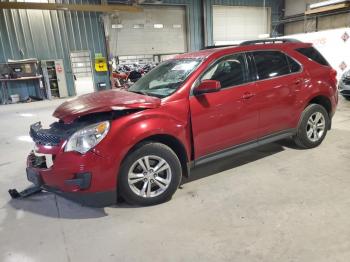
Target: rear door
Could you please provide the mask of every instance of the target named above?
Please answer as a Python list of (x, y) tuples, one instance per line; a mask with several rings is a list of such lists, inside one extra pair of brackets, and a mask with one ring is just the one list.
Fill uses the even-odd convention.
[(198, 82), (205, 79), (210, 79), (220, 81), (222, 89), (218, 92), (195, 96), (190, 97), (191, 116), (195, 153), (196, 159), (237, 145), (252, 141), (256, 141), (257, 137), (258, 117), (258, 112), (254, 103), (254, 83), (249, 83), (246, 58), (244, 53), (238, 54), (230, 55), (220, 59), (207, 69)]
[(297, 96), (303, 83), (303, 75), (301, 71), (301, 66), (294, 60), (282, 52), (273, 50), (262, 51), (250, 52), (250, 58), (255, 62), (256, 80), (256, 98), (255, 100), (259, 109), (259, 130), (258, 134), (259, 138), (265, 137), (265, 136), (287, 130), (295, 127), (295, 116), (297, 108)]

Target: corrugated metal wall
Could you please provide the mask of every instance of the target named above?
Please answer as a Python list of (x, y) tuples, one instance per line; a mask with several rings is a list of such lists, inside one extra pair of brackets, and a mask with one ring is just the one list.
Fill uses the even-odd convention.
[[(33, 10), (0, 10), (0, 63), (6, 62), (9, 59), (16, 59), (37, 58), (38, 60), (53, 59), (64, 59), (69, 95), (74, 95), (74, 85), (72, 72), (69, 57), (70, 51), (79, 50), (89, 50), (93, 59), (95, 53), (101, 53), (106, 56), (103, 25), (100, 19), (100, 13), (92, 12), (47, 11)], [(24, 82), (22, 83), (12, 83), (10, 90), (11, 93), (19, 93), (23, 97), (30, 95), (34, 95), (34, 90), (33, 85), (37, 83)], [(109, 83), (107, 73), (95, 73), (94, 77), (95, 83), (103, 81)], [(98, 0), (67, 0), (63, 3), (98, 3)]]
[[(11, 59), (38, 58), (39, 60), (60, 58), (64, 59), (65, 67), (67, 74), (67, 82), (70, 95), (74, 95), (74, 89), (73, 78), (69, 58), (70, 51), (77, 50), (86, 49), (90, 50), (93, 59), (95, 53), (102, 53), (105, 57), (106, 53), (104, 34), (102, 22), (100, 18), (101, 14), (94, 12), (87, 13), (79, 12), (57, 11), (15, 10), (0, 10), (0, 63)], [(265, 5), (272, 8), (272, 17), (273, 35), (278, 31), (278, 23), (283, 5), (284, 0), (268, 0), (264, 1), (260, 0), (163, 0), (163, 5), (185, 5), (186, 9), (188, 36), (188, 46), (190, 51), (199, 49), (206, 45), (211, 45), (213, 41), (212, 14), (212, 5), (262, 6)], [(23, 96), (34, 93), (33, 83), (24, 83), (12, 88), (12, 93), (19, 93)], [(58, 0), (56, 1), (67, 3), (97, 3), (101, 1), (97, 0)], [(109, 83), (107, 74), (100, 74), (94, 73), (95, 83), (102, 81)], [(205, 10), (204, 25), (203, 24), (203, 9)]]

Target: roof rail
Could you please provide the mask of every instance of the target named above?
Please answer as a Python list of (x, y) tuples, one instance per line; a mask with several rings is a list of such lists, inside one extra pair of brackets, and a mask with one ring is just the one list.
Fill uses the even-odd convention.
[(210, 49), (219, 48), (230, 47), (239, 46), (236, 44), (231, 44), (227, 45), (216, 45), (206, 46), (201, 49), (202, 50)]
[(263, 39), (255, 40), (245, 41), (239, 44), (241, 45), (239, 46), (243, 46), (257, 44), (263, 44), (286, 43), (298, 43), (302, 42), (296, 39), (288, 38), (269, 38), (267, 39)]

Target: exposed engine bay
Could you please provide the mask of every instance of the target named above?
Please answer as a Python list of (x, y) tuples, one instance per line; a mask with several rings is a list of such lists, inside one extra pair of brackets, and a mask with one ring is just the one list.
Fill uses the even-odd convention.
[(30, 127), (30, 131), (29, 133), (35, 144), (40, 145), (55, 146), (59, 145), (62, 141), (66, 140), (74, 133), (78, 130), (86, 126), (99, 122), (109, 120), (113, 120), (120, 117), (142, 110), (143, 109), (128, 109), (130, 110), (110, 111), (112, 112), (95, 113), (83, 116), (78, 118), (71, 123), (65, 123), (61, 120), (53, 123), (47, 129), (43, 128), (41, 122), (34, 123)]

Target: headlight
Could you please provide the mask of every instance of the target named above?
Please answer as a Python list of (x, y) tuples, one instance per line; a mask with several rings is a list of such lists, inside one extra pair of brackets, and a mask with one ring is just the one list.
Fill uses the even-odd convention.
[(69, 139), (65, 147), (65, 152), (74, 151), (76, 151), (82, 154), (84, 154), (97, 145), (106, 136), (108, 132), (110, 127), (110, 123), (108, 121), (104, 121), (104, 122), (97, 123), (83, 128), (74, 133)]

